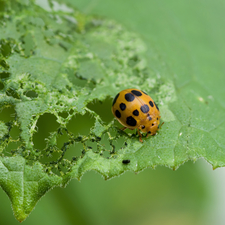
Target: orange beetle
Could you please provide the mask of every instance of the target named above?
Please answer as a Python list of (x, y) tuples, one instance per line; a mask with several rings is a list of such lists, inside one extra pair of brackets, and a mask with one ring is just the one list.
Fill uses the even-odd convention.
[(127, 128), (133, 130), (137, 128), (138, 130), (139, 138), (140, 142), (142, 142), (140, 130), (145, 133), (147, 133), (154, 136), (159, 128), (160, 118), (161, 118), (159, 109), (153, 99), (144, 92), (140, 90), (136, 89), (125, 89), (117, 94), (113, 101), (112, 108), (112, 113), (120, 123), (124, 126), (123, 130)]

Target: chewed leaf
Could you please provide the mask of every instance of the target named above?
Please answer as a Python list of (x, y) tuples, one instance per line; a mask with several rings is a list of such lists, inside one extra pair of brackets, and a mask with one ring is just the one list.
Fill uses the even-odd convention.
[[(143, 146), (136, 135), (120, 131), (111, 113), (111, 101), (115, 93), (126, 87), (135, 87), (149, 90), (160, 101), (165, 100), (165, 93), (160, 93), (160, 87), (172, 87), (169, 83), (158, 78), (147, 66), (145, 55), (146, 47), (136, 34), (131, 33), (115, 22), (84, 15), (70, 6), (54, 1), (51, 5), (46, 1), (28, 1), (21, 3), (10, 1), (5, 5), (10, 13), (10, 19), (3, 13), (3, 21), (0, 28), (0, 57), (1, 63), (0, 72), (3, 87), (1, 91), (0, 101), (2, 120), (0, 124), (1, 154), (0, 184), (11, 200), (15, 216), (19, 221), (23, 221), (32, 210), (37, 202), (47, 191), (55, 186), (64, 186), (73, 178), (80, 179), (86, 171), (94, 170), (100, 173), (107, 179), (117, 176), (127, 170), (139, 171), (156, 163), (143, 163), (138, 153)], [(124, 168), (123, 160), (128, 158), (132, 162)], [(171, 96), (174, 95), (174, 88), (170, 88)], [(35, 11), (35, 15), (28, 13)]]
[[(205, 158), (215, 168), (225, 166), (225, 142), (220, 133), (224, 133), (224, 107), (216, 102), (207, 89), (195, 80), (179, 78), (174, 82), (169, 75), (161, 76), (169, 71), (163, 60), (152, 50), (151, 54), (146, 54), (149, 50), (147, 46), (138, 35), (129, 31), (121, 25), (113, 21), (83, 14), (70, 5), (56, 1), (24, 1), (2, 0), (0, 14), (0, 159), (0, 185), (10, 198), (15, 216), (19, 221), (23, 221), (31, 212), (40, 198), (49, 190), (56, 186), (64, 187), (72, 179), (79, 179), (88, 171), (93, 170), (98, 172), (106, 179), (118, 176), (126, 171), (133, 171), (137, 173), (149, 167), (154, 168), (159, 165), (175, 169), (188, 160), (196, 160), (201, 157)], [(112, 101), (116, 94), (126, 88), (136, 88), (144, 91), (152, 97), (159, 107), (163, 124), (155, 136), (147, 137), (143, 134), (143, 144), (135, 131), (121, 130), (118, 122), (113, 117), (111, 110)]]

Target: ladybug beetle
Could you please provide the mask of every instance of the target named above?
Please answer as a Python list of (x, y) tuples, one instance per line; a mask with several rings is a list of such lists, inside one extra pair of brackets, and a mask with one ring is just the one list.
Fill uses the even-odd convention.
[(133, 130), (137, 128), (140, 142), (143, 142), (141, 136), (140, 129), (143, 133), (147, 133), (154, 136), (159, 128), (160, 118), (160, 112), (158, 107), (151, 97), (144, 92), (140, 90), (136, 89), (125, 89), (117, 94), (113, 101), (112, 108), (112, 113), (120, 123), (124, 126), (123, 130), (127, 128)]

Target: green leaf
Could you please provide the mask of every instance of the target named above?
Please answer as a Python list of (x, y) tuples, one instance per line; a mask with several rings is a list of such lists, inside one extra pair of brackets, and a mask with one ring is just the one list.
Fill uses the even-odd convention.
[[(202, 157), (212, 164), (214, 169), (225, 165), (225, 143), (223, 139), (225, 106), (222, 84), (223, 76), (219, 77), (221, 71), (211, 71), (215, 68), (215, 60), (223, 68), (222, 60), (223, 54), (218, 55), (213, 52), (216, 36), (209, 36), (204, 30), (200, 31), (209, 39), (201, 42), (203, 47), (197, 46), (198, 38), (188, 30), (183, 31), (190, 39), (190, 44), (180, 35), (174, 34), (163, 21), (168, 21), (171, 27), (175, 27), (178, 33), (182, 31), (169, 14), (162, 19), (157, 16), (161, 8), (159, 3), (154, 3), (156, 10), (152, 7), (143, 8), (140, 14), (141, 23), (132, 19), (140, 4), (132, 1), (135, 7), (132, 14), (126, 13), (127, 17), (117, 13), (116, 7), (122, 6), (128, 9), (130, 3), (98, 2), (93, 9), (88, 2), (60, 1), (10, 1), (2, 0), (0, 8), (0, 120), (0, 185), (10, 198), (15, 216), (19, 221), (23, 221), (30, 213), (39, 199), (49, 190), (56, 186), (64, 187), (72, 179), (81, 179), (82, 175), (90, 170), (97, 171), (106, 179), (118, 176), (128, 170), (138, 172), (146, 168), (161, 165), (175, 169), (188, 160), (196, 160)], [(144, 142), (140, 143), (135, 131), (121, 131), (119, 123), (111, 115), (111, 101), (118, 92), (131, 86), (145, 91), (158, 103), (164, 124), (156, 136), (148, 138), (143, 137)], [(114, 21), (95, 16), (84, 15), (73, 6), (79, 6), (96, 14), (110, 15), (133, 29), (136, 33), (132, 33), (122, 25)], [(178, 13), (182, 24), (186, 25), (188, 16), (182, 11)], [(164, 3), (172, 12), (174, 3)], [(130, 164), (122, 164), (123, 160), (130, 160)], [(140, 33), (143, 37), (144, 41), (136, 34)], [(101, 10), (102, 4), (107, 10)], [(149, 7), (150, 2), (144, 1)], [(200, 28), (202, 23), (198, 21)], [(213, 76), (208, 71), (213, 72)]]
[(13, 209), (15, 216), (19, 221), (23, 221), (27, 217), (34, 207), (41, 196), (45, 194), (49, 190), (56, 185), (60, 185), (61, 181), (60, 177), (56, 176), (48, 176), (43, 170), (42, 166), (39, 162), (34, 163), (32, 167), (26, 165), (25, 159), (21, 157), (8, 157), (2, 158), (1, 156), (0, 161), (0, 180), (1, 186), (5, 191), (9, 197), (12, 203)]

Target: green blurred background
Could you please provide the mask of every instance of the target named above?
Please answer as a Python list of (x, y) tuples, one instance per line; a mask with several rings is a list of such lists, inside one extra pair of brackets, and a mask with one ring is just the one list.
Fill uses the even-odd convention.
[[(45, 195), (38, 203), (35, 209), (23, 224), (52, 224), (56, 225), (85, 224), (91, 225), (120, 224), (135, 224), (144, 225), (150, 224), (159, 225), (163, 224), (172, 225), (180, 224), (184, 225), (188, 224), (203, 225), (215, 224), (219, 225), (225, 224), (224, 205), (225, 199), (224, 190), (224, 169), (212, 170), (211, 166), (201, 159), (195, 163), (191, 162), (185, 163), (176, 171), (157, 166), (156, 170), (148, 169), (138, 174), (128, 172), (117, 178), (106, 181), (97, 173), (91, 172), (85, 174), (81, 181), (72, 180), (65, 189), (55, 188)], [(66, 0), (85, 13), (97, 14), (117, 21), (132, 31), (139, 33), (141, 38), (146, 42), (148, 49), (147, 56), (152, 57), (153, 52), (157, 52), (157, 60), (166, 62), (169, 69), (164, 71), (164, 75), (172, 78), (178, 87), (184, 85), (194, 73), (201, 84), (201, 76), (204, 72), (206, 78), (213, 73), (215, 77), (215, 82), (207, 83), (215, 92), (220, 93), (223, 84), (217, 82), (223, 71), (224, 53), (224, 45), (220, 45), (224, 41), (225, 3), (221, 1), (199, 0), (160, 0), (156, 1), (150, 0)], [(52, 131), (56, 129), (57, 125), (54, 117), (50, 115), (44, 115), (38, 123), (39, 133), (34, 137), (35, 147), (40, 148), (44, 147), (44, 138)], [(13, 215), (8, 196), (0, 189), (0, 224), (18, 224)], [(70, 123), (71, 129), (76, 122), (77, 131), (74, 127), (73, 132), (87, 132), (93, 120), (87, 116), (83, 118), (78, 118)], [(108, 123), (112, 118), (110, 106), (112, 101), (108, 98), (101, 106), (104, 113), (103, 118)], [(7, 109), (1, 113), (1, 119), (7, 120), (13, 109)], [(99, 104), (90, 106), (96, 111)], [(12, 135), (18, 135), (18, 130)], [(221, 96), (221, 101), (225, 97)]]

